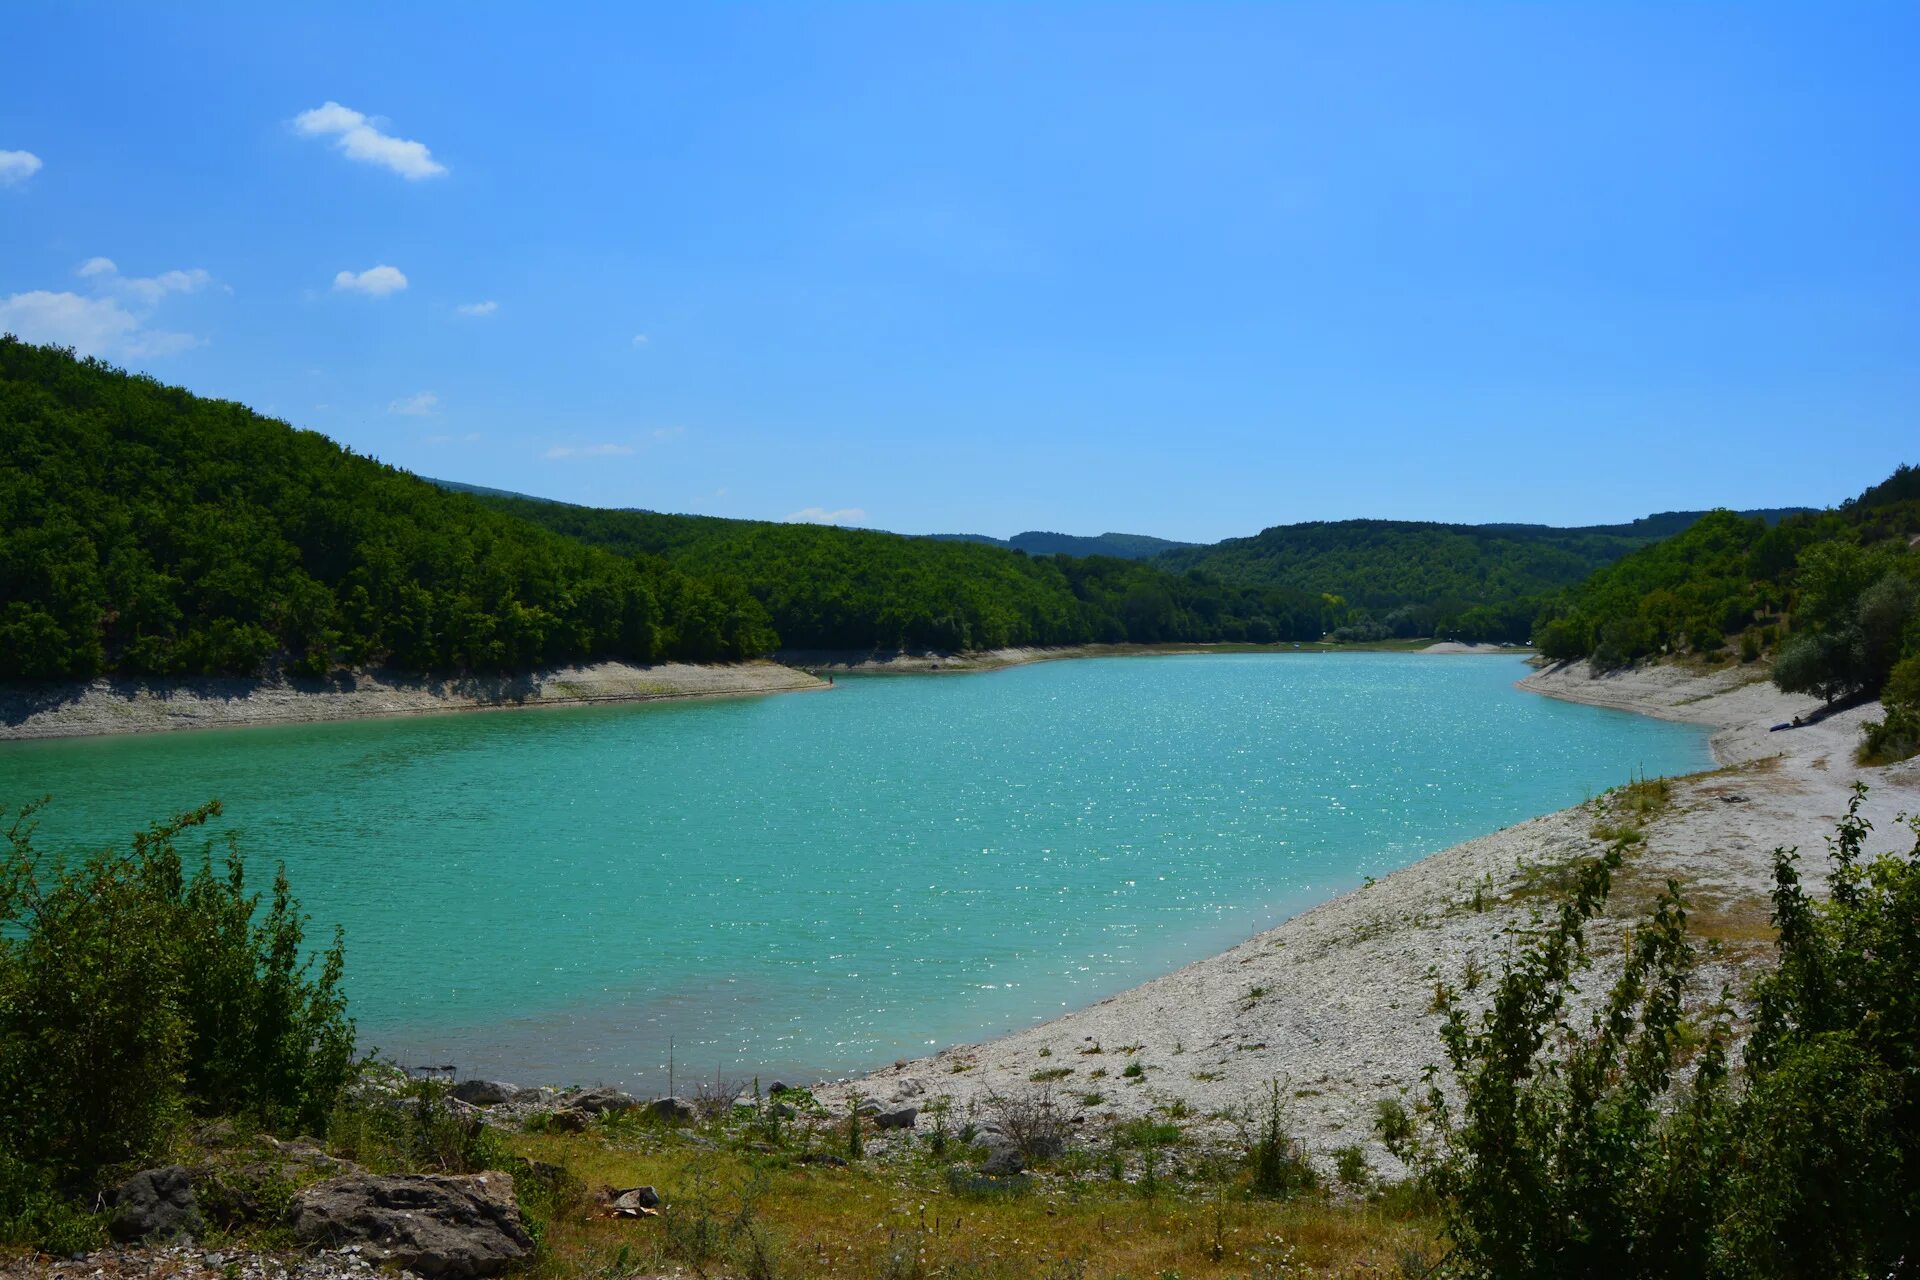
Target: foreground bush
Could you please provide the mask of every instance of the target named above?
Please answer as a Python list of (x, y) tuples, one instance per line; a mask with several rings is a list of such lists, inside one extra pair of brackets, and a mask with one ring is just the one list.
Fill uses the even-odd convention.
[(1588, 966), (1586, 927), (1604, 907), (1624, 844), (1585, 868), (1560, 914), (1506, 965), (1488, 1010), (1471, 1018), (1452, 991), (1443, 993), (1445, 1048), (1458, 1091), (1451, 1096), (1436, 1078), (1414, 1117), (1385, 1108), (1381, 1135), (1440, 1198), (1453, 1247), (1450, 1274), (1475, 1277), (1874, 1277), (1914, 1275), (1920, 1266), (1920, 822), (1912, 853), (1862, 861), (1869, 825), (1859, 814), (1862, 786), (1830, 842), (1830, 901), (1807, 897), (1790, 850), (1775, 852), (1778, 968), (1760, 981), (1754, 1030), (1736, 1075), (1728, 1067), (1729, 1020), (1724, 1005), (1699, 1020), (1683, 1004), (1695, 961), (1680, 890), (1670, 883), (1652, 915), (1628, 936), (1622, 973), (1585, 1026), (1574, 1026), (1566, 1013), (1577, 975)]
[(0, 1145), (16, 1188), (41, 1180), (67, 1190), (89, 1190), (112, 1168), (142, 1161), (158, 1152), (177, 1122), (188, 1114), (239, 1115), (269, 1127), (321, 1132), (353, 1068), (353, 1028), (341, 996), (342, 948), (338, 935), (318, 961), (302, 954), (304, 919), (281, 873), (267, 905), (247, 890), (239, 852), (230, 841), (218, 870), (208, 841), (192, 871), (175, 846), (176, 838), (221, 813), (217, 801), (135, 836), (130, 851), (101, 851), (73, 861), (42, 854), (32, 846), (35, 806), (13, 817), (0, 854)]

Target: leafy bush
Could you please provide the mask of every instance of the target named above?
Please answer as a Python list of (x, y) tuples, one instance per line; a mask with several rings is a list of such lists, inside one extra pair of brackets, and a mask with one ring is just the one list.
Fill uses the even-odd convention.
[(1567, 1000), (1588, 960), (1585, 928), (1605, 905), (1622, 846), (1583, 867), (1557, 917), (1506, 964), (1490, 1007), (1474, 1018), (1451, 999), (1442, 1036), (1458, 1093), (1457, 1102), (1435, 1076), (1415, 1115), (1383, 1106), (1378, 1127), (1383, 1139), (1439, 1197), (1453, 1249), (1451, 1274), (1475, 1277), (1793, 1277), (1910, 1275), (1920, 1221), (1920, 822), (1912, 853), (1863, 863), (1862, 786), (1831, 841), (1831, 901), (1813, 902), (1801, 888), (1792, 851), (1775, 852), (1779, 967), (1759, 984), (1755, 1029), (1737, 1076), (1729, 1073), (1725, 1001), (1699, 1031), (1683, 1009), (1693, 965), (1682, 897), (1671, 883), (1629, 941), (1620, 976), (1583, 1029), (1567, 1025)]
[(353, 1032), (339, 990), (343, 954), (338, 936), (318, 962), (301, 954), (304, 919), (281, 876), (266, 911), (246, 889), (237, 849), (229, 846), (222, 872), (215, 872), (210, 843), (190, 876), (174, 840), (221, 812), (217, 801), (136, 835), (130, 851), (101, 851), (73, 861), (41, 855), (32, 845), (34, 805), (12, 818), (0, 866), (0, 1147), (67, 1187), (86, 1187), (107, 1167), (151, 1156), (186, 1113), (245, 1113), (268, 1125), (320, 1130), (352, 1071)]

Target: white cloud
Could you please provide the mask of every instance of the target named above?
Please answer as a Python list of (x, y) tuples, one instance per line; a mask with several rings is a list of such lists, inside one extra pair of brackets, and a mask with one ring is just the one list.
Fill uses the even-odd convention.
[(470, 444), (479, 442), (483, 438), (481, 433), (473, 432), (457, 437), (450, 434), (437, 434), (429, 436), (424, 440), (427, 445), (438, 447), (455, 443)]
[(447, 174), (447, 168), (433, 159), (426, 144), (397, 137), (381, 132), (373, 118), (329, 100), (321, 107), (303, 112), (292, 121), (295, 131), (310, 137), (333, 137), (336, 148), (351, 159), (383, 167), (411, 181)]
[(407, 277), (396, 268), (386, 265), (378, 265), (358, 273), (344, 270), (337, 273), (333, 283), (334, 290), (339, 291), (363, 293), (374, 297), (381, 297), (405, 289), (408, 285)]
[(649, 341), (648, 335), (644, 334), (636, 334), (632, 339), (631, 345), (635, 348), (639, 348), (648, 345)]
[(97, 255), (84, 261), (76, 271), (94, 296), (68, 291), (33, 290), (0, 298), (0, 328), (27, 340), (70, 346), (82, 354), (131, 358), (167, 356), (200, 345), (203, 340), (189, 334), (148, 327), (153, 313), (168, 295), (195, 292), (213, 283), (211, 275), (202, 268), (168, 271), (152, 277), (124, 277), (112, 259)]
[(788, 522), (799, 522), (825, 524), (840, 524), (863, 520), (866, 516), (864, 509), (856, 508), (827, 509), (813, 505), (790, 514), (784, 518)]
[(73, 347), (82, 354), (141, 357), (169, 355), (199, 345), (201, 340), (187, 334), (145, 328), (143, 319), (112, 298), (88, 298), (74, 293), (37, 290), (0, 298), (0, 331), (10, 332), (25, 340)]
[(574, 459), (631, 455), (636, 451), (632, 446), (615, 443), (600, 443), (580, 446), (554, 446), (545, 451), (544, 456), (548, 459)]
[(678, 425), (658, 428), (651, 431), (651, 438), (657, 442), (666, 442), (683, 437), (686, 433), (686, 427)]
[(393, 400), (388, 407), (388, 413), (420, 417), (430, 416), (438, 412), (439, 406), (437, 395), (428, 391), (423, 391), (411, 396)]
[(497, 301), (485, 300), (479, 302), (459, 305), (455, 309), (458, 315), (470, 317), (484, 317), (493, 315), (498, 309)]
[(43, 164), (39, 157), (30, 152), (22, 150), (0, 150), (0, 186), (11, 186), (23, 183), (42, 168)]

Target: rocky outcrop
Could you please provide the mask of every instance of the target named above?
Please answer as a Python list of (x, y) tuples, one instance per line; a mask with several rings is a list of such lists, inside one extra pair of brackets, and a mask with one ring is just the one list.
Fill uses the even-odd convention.
[(534, 1244), (521, 1222), (510, 1174), (492, 1172), (473, 1175), (352, 1175), (331, 1179), (296, 1194), (287, 1218), (297, 1241), (325, 1246), (359, 1243), (368, 1254), (437, 1280), (456, 1280), (493, 1275), (530, 1253)]
[(108, 1223), (111, 1234), (120, 1241), (167, 1240), (192, 1237), (204, 1228), (189, 1172), (183, 1165), (174, 1165), (137, 1172), (110, 1193), (113, 1209)]

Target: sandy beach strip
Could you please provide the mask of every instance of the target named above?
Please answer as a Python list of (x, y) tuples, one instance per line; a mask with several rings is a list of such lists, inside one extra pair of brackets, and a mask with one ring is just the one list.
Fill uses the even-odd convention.
[(616, 662), (554, 668), (516, 676), (421, 677), (389, 672), (350, 673), (325, 681), (225, 678), (155, 681), (105, 679), (53, 686), (0, 687), (0, 741), (312, 722), (454, 712), (759, 695), (828, 688), (818, 677), (773, 662), (756, 661), (729, 665), (667, 664), (639, 666)]
[[(1605, 849), (1594, 828), (1607, 817), (1605, 797), (1467, 841), (1289, 919), (1222, 953), (1083, 1008), (984, 1043), (958, 1046), (820, 1090), (833, 1103), (855, 1089), (882, 1102), (948, 1096), (961, 1113), (991, 1096), (1047, 1088), (1088, 1127), (1157, 1110), (1219, 1118), (1279, 1082), (1298, 1137), (1319, 1156), (1356, 1143), (1382, 1171), (1397, 1167), (1372, 1135), (1377, 1101), (1407, 1095), (1442, 1054), (1431, 997), (1436, 975), (1459, 984), (1468, 967), (1496, 974), (1511, 933), (1554, 904), (1560, 871)], [(1728, 983), (1736, 993), (1772, 953), (1768, 895), (1774, 846), (1799, 846), (1809, 881), (1817, 883), (1826, 837), (1845, 808), (1856, 777), (1870, 784), (1874, 850), (1908, 847), (1895, 815), (1920, 810), (1920, 759), (1878, 769), (1852, 763), (1862, 721), (1879, 713), (1876, 705), (1843, 712), (1807, 728), (1769, 734), (1767, 727), (1815, 710), (1815, 700), (1780, 693), (1753, 667), (1702, 672), (1656, 667), (1595, 679), (1578, 665), (1534, 673), (1520, 684), (1534, 693), (1711, 726), (1719, 769), (1675, 781), (1671, 802), (1628, 856), (1607, 917), (1594, 928), (1597, 965), (1582, 1000), (1602, 987), (1625, 925), (1645, 912), (1669, 876), (1683, 885), (1704, 955), (1698, 985), (1704, 1000)]]

